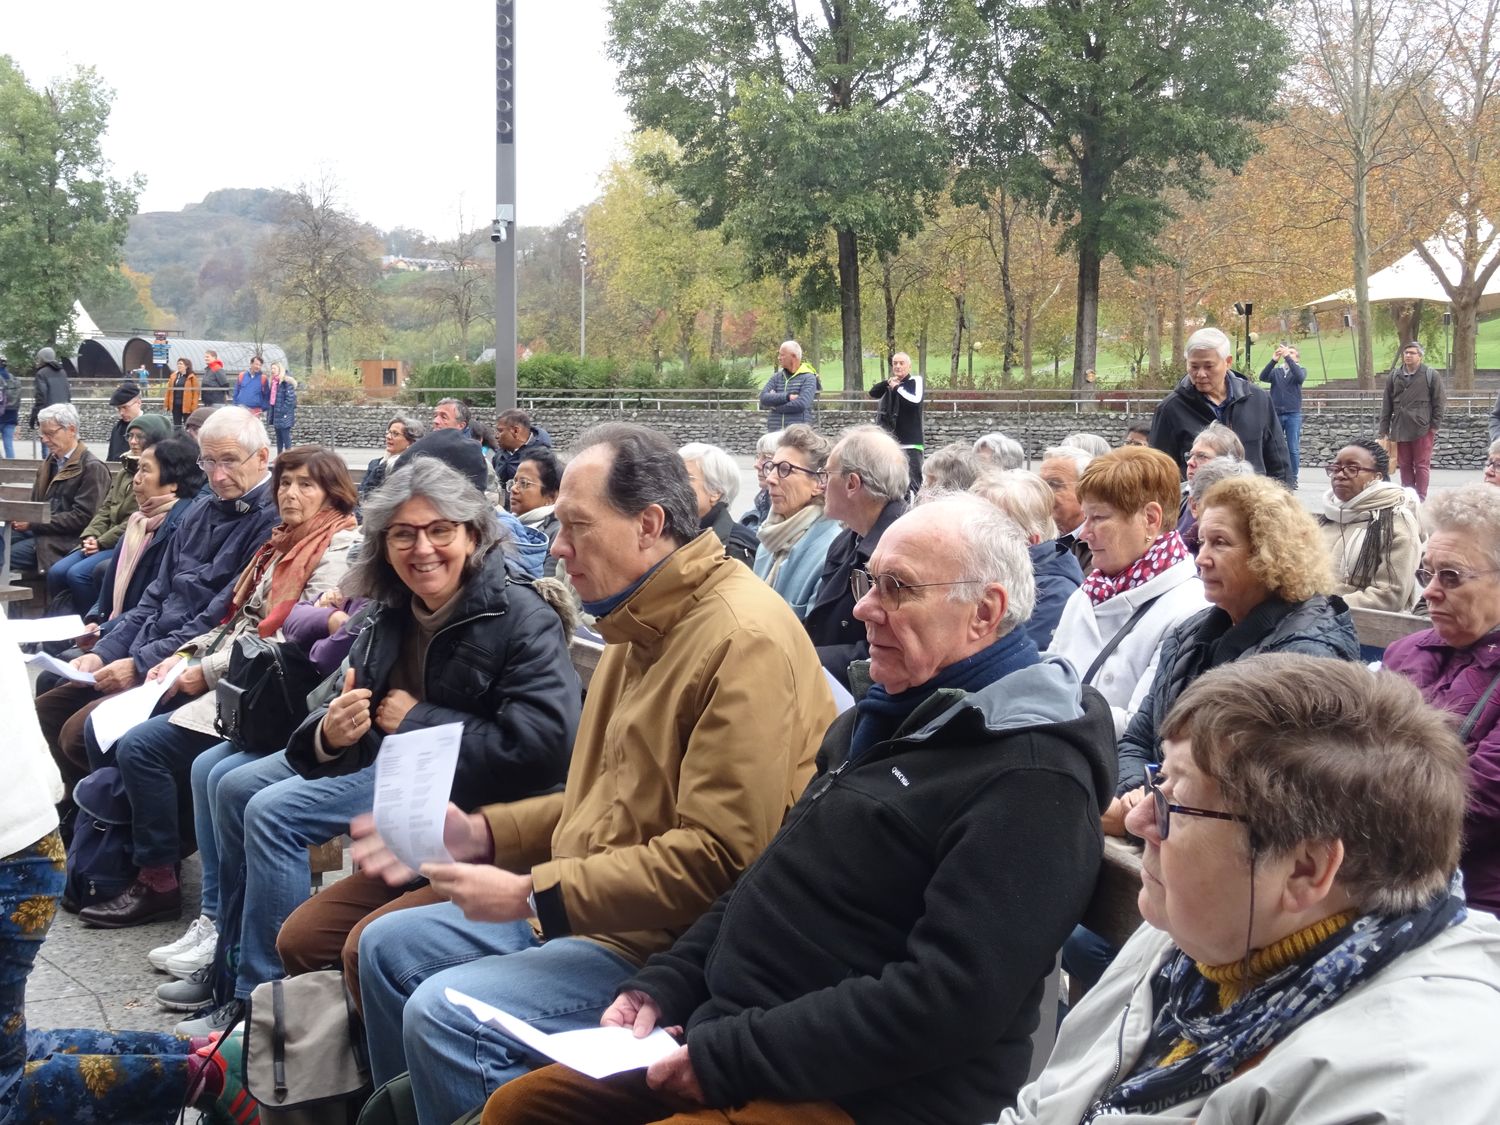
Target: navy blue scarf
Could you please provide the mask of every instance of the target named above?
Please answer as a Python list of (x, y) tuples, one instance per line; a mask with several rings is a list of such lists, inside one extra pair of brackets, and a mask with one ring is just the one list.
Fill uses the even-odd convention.
[(973, 693), (1012, 673), (1040, 662), (1039, 649), (1023, 629), (1016, 629), (989, 646), (943, 669), (926, 683), (893, 695), (886, 692), (880, 684), (873, 684), (863, 699), (857, 705), (858, 716), (852, 736), (848, 761), (854, 762), (873, 746), (894, 736), (903, 721), (936, 692), (943, 689), (957, 689)]
[(672, 555), (669, 555), (651, 568), (619, 592), (593, 602), (581, 600), (582, 609), (596, 619), (606, 616), (621, 605), (643, 585)]

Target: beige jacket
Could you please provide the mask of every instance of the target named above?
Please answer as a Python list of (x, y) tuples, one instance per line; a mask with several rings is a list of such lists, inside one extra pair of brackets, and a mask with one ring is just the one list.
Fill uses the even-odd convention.
[(770, 840), (813, 772), (814, 755), (836, 711), (814, 647), (786, 602), (741, 564), (728, 558), (711, 530), (675, 552), (624, 604), (597, 622), (607, 644), (590, 684), (564, 792), (486, 808), (498, 866), (531, 873), (542, 918), (565, 910), (568, 933), (589, 936), (636, 962), (667, 946), (721, 895)]

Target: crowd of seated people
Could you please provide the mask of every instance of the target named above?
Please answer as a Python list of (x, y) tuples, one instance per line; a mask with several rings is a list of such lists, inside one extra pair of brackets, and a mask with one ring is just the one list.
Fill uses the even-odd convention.
[[(339, 969), (360, 1012), (375, 1083), (408, 1083), (418, 1120), (448, 1122), (1238, 1120), (1276, 1090), (1279, 1116), (1345, 1098), (1351, 1111), (1421, 1101), (1465, 1118), (1449, 1085), (1473, 1053), (1438, 1048), (1500, 1016), (1500, 493), (1476, 483), (1420, 503), (1387, 481), (1380, 443), (1353, 436), (1336, 452), (1316, 517), (1213, 421), (1173, 458), (1071, 433), (1025, 470), (1025, 450), (1003, 433), (936, 450), (913, 502), (907, 455), (883, 429), (825, 434), (804, 423), (765, 436), (754, 470), (766, 503), (753, 558), (734, 514), (740, 470), (724, 449), (611, 423), (584, 434), (563, 462), (531, 420), (501, 418), (489, 457), (466, 404), (440, 403), (429, 438), (398, 417), (357, 490), (340, 457), (315, 446), (271, 457), (265, 427), (246, 410), (215, 411), (198, 434), (150, 442), (142, 428), (114, 552), (74, 662), (95, 684), (55, 682), (36, 696), (39, 808), (21, 832), (0, 838), (0, 896), (60, 860), (69, 785), (104, 766), (119, 769), (130, 808), (134, 883), (80, 916), (100, 928), (178, 917), (181, 863), (196, 846), (204, 895), (193, 923), (150, 962), (175, 977), (157, 997), (185, 1018), (175, 1036), (0, 1030), (0, 1110), (8, 1097), (64, 1120), (108, 1120), (86, 1066), (118, 1069), (120, 1111), (167, 1122), (184, 1095), (203, 1105), (234, 1086), (245, 999), (283, 976)], [(455, 722), (464, 726), (444, 842), (454, 861), (409, 870), (367, 815), (385, 735)], [(245, 632), (313, 651), (327, 679), (278, 753), (253, 754), (213, 728), (213, 688)], [(460, 990), (550, 1032), (611, 1025), (679, 1030), (680, 1049), (648, 1069), (597, 1081), (544, 1060), (449, 999)], [(1080, 928), (1110, 835), (1144, 843), (1143, 929), (1121, 949)], [(156, 714), (102, 749), (89, 716), (102, 698), (186, 666)], [(1062, 1023), (1053, 1058), (1033, 1085), (1031, 1042), (1058, 951), (1092, 996)], [(1384, 672), (1363, 668), (1350, 607), (1410, 611), (1419, 593), (1432, 625), (1389, 646)], [(1430, 1028), (1432, 1066), (1423, 1074), (1369, 1065), (1427, 1005), (1452, 1004), (1451, 1026)], [(357, 872), (310, 897), (307, 847), (350, 831)], [(604, 637), (587, 694), (567, 649), (581, 614)], [(23, 1013), (16, 977), (0, 980), (0, 1016)]]

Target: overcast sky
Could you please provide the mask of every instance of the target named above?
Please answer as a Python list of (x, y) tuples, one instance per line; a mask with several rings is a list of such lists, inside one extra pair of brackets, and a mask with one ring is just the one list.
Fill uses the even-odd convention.
[[(4, 1), (0, 50), (16, 59), (34, 87), (81, 66), (93, 66), (117, 92), (105, 148), (118, 175), (141, 171), (147, 179), (139, 210), (173, 210), (224, 187), (294, 187), (326, 167), (338, 177), (347, 207), (385, 230), (402, 224), (445, 238), (456, 229), (460, 199), (472, 227), (492, 218), (494, 202), (494, 5), (484, 0), (267, 0), (217, 8), (200, 0), (153, 0), (143, 5), (101, 0)], [(606, 52), (605, 0), (517, 0), (518, 220), (525, 225), (549, 225), (596, 196), (601, 171), (622, 151), (630, 127)]]

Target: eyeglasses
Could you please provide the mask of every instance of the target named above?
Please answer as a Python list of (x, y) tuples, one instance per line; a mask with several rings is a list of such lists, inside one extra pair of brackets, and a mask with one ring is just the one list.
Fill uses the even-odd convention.
[(1345, 462), (1332, 462), (1325, 465), (1325, 470), (1328, 476), (1332, 477), (1339, 476), (1353, 476), (1366, 473), (1373, 474), (1378, 473), (1379, 469)]
[(1485, 467), (1486, 471), (1500, 471), (1500, 459), (1490, 459), (1485, 462)]
[(907, 591), (936, 587), (943, 587), (983, 582), (983, 579), (965, 579), (946, 582), (924, 583), (907, 583), (890, 574), (874, 574), (864, 569), (853, 569), (850, 575), (850, 588), (857, 601), (864, 598), (873, 588), (882, 603), (898, 608), (902, 605)]
[(517, 476), (511, 479), (505, 486), (507, 490), (517, 489), (528, 490), (535, 487), (539, 487), (539, 482), (531, 479)]
[(1489, 574), (1500, 573), (1495, 570), (1466, 571), (1455, 568), (1444, 568), (1433, 571), (1423, 566), (1416, 571), (1415, 576), (1419, 584), (1424, 588), (1436, 580), (1440, 588), (1447, 590), (1453, 590), (1478, 577)]
[(401, 523), (389, 525), (385, 533), (386, 541), (392, 548), (407, 552), (415, 547), (420, 534), (424, 534), (432, 547), (444, 547), (453, 542), (462, 524), (458, 522), (447, 520), (436, 520), (424, 525), (414, 525)]
[(1157, 832), (1160, 842), (1168, 838), (1170, 827), (1170, 817), (1172, 813), (1242, 823), (1246, 822), (1246, 818), (1235, 814), (1170, 803), (1161, 787), (1163, 780), (1160, 764), (1148, 764), (1146, 768), (1148, 788), (1154, 801)]
[(1213, 452), (1209, 451), (1191, 451), (1187, 454), (1186, 461), (1195, 464), (1215, 459), (1217, 455)]
[(821, 483), (826, 483), (828, 476), (826, 470), (811, 470), (784, 460), (768, 462), (762, 475), (769, 476), (772, 472), (780, 479), (786, 479), (794, 472), (802, 473), (813, 477)]
[(246, 463), (246, 459), (230, 459), (218, 460), (210, 458), (202, 458), (196, 462), (199, 468), (210, 474), (217, 469), (222, 469), (228, 472), (233, 472)]

